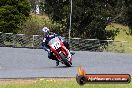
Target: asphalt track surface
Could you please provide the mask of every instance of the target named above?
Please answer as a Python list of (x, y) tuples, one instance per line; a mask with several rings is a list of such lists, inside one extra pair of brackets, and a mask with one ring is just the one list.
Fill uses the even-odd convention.
[(114, 74), (131, 74), (132, 76), (132, 54), (125, 54), (102, 52), (97, 52), (79, 51), (75, 51), (76, 54), (73, 57), (73, 66), (71, 67), (67, 67), (61, 64), (57, 67), (55, 61), (51, 60), (50, 61), (47, 57), (47, 52), (46, 52), (42, 49), (36, 49), (18, 48), (0, 47), (0, 77), (1, 79), (6, 78), (23, 78), (42, 77), (75, 77), (77, 73), (77, 69), (80, 65), (81, 66), (86, 70), (86, 73), (91, 74)]

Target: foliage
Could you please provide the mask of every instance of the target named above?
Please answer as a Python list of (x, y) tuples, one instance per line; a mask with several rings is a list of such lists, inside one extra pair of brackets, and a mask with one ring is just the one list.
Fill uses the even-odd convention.
[[(122, 16), (125, 15), (125, 9), (126, 11), (125, 2), (124, 0), (88, 0), (73, 0), (73, 6), (72, 23), (72, 34), (71, 32), (72, 37), (92, 38), (105, 39), (113, 39), (117, 32), (115, 31), (110, 31), (105, 29), (108, 24), (108, 23), (115, 22), (116, 22), (121, 19)], [(70, 0), (60, 0), (56, 1), (50, 0), (46, 0), (45, 3), (45, 12), (49, 15), (52, 20), (60, 23), (65, 26), (63, 30), (63, 33), (67, 32), (67, 36), (68, 34), (69, 22), (70, 4)]]
[(67, 33), (68, 35), (68, 31), (69, 19), (68, 21), (69, 17), (69, 3), (70, 5), (69, 0), (56, 0), (58, 1), (50, 0), (45, 0), (45, 14), (46, 12), (51, 20), (52, 18), (53, 23), (56, 22), (62, 25), (61, 26), (61, 27), (58, 31), (59, 33), (66, 37)]
[(118, 52), (127, 53), (132, 53), (132, 44), (131, 39), (132, 41), (132, 36), (131, 36), (129, 31), (129, 27), (121, 24), (112, 23), (112, 24), (107, 26), (106, 29), (109, 30), (117, 30), (118, 32), (116, 36), (115, 37), (114, 41), (109, 41), (108, 47), (107, 47), (105, 51), (112, 52), (116, 52), (120, 53)]
[(57, 23), (54, 22), (54, 23), (48, 18), (49, 17), (45, 15), (45, 16), (36, 15), (32, 14), (32, 16), (20, 27), (23, 29), (18, 32), (21, 33), (25, 33), (23, 34), (33, 35), (34, 33), (34, 35), (38, 34), (42, 34), (42, 33), (41, 29), (45, 26), (48, 26), (46, 27), (50, 28), (51, 31), (58, 32), (58, 29), (60, 29), (61, 25)]
[(28, 16), (29, 18), (30, 9), (30, 5), (28, 1), (26, 0), (1, 0), (0, 3), (0, 31), (3, 32), (11, 32), (15, 33), (19, 30), (17, 29), (20, 29), (19, 25), (21, 25), (27, 18)]
[(35, 14), (36, 6), (36, 0), (29, 0), (31, 7), (31, 12), (33, 13), (34, 12)]
[(130, 32), (132, 36), (132, 0), (125, 0), (128, 2), (126, 3), (128, 7), (127, 13), (128, 19), (127, 18), (128, 22), (128, 26), (130, 27)]

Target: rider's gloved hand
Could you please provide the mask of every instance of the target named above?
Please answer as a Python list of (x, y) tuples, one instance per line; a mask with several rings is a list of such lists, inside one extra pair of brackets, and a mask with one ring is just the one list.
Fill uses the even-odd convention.
[(47, 52), (50, 53), (50, 49), (47, 49)]

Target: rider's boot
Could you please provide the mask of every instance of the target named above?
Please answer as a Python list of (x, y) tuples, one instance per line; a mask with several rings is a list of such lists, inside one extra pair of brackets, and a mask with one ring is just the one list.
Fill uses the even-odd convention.
[(59, 65), (59, 61), (56, 61), (56, 66), (58, 66)]

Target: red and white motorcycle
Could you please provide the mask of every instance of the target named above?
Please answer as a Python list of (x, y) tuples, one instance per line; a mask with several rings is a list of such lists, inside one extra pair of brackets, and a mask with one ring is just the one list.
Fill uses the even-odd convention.
[(55, 37), (51, 39), (48, 43), (48, 44), (50, 47), (50, 49), (53, 54), (56, 58), (57, 60), (63, 64), (64, 64), (69, 67), (73, 66), (72, 65), (72, 56), (69, 50), (65, 47), (63, 43), (58, 37)]

